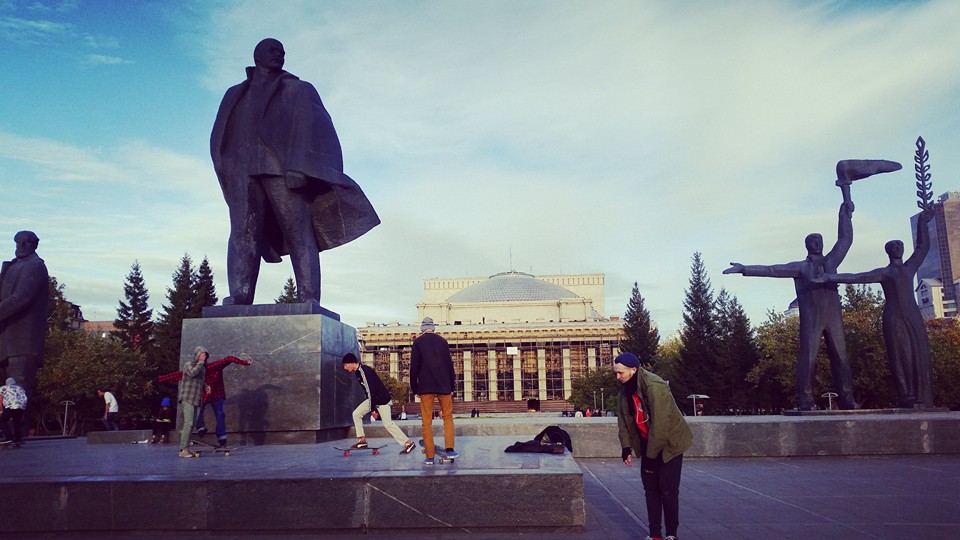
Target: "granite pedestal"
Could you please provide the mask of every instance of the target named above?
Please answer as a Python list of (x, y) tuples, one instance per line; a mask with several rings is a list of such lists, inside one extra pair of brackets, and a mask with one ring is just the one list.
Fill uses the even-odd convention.
[[(231, 365), (223, 371), (226, 393), (225, 412), (231, 443), (248, 444), (316, 442), (343, 437), (347, 427), (352, 426), (351, 411), (362, 398), (362, 392), (351, 375), (342, 370), (341, 358), (349, 351), (360, 357), (356, 329), (339, 321), (336, 315), (317, 306), (317, 314), (306, 304), (279, 305), (273, 306), (224, 306), (204, 309), (203, 319), (185, 319), (182, 333), (181, 366), (192, 360), (194, 348), (200, 344), (210, 351), (210, 362), (229, 356), (252, 360), (251, 366)], [(208, 427), (213, 432), (213, 422), (207, 421)]]
[(576, 529), (584, 525), (585, 509), (582, 471), (571, 455), (505, 454), (502, 449), (513, 441), (503, 437), (471, 437), (457, 441), (461, 456), (454, 464), (425, 466), (420, 450), (402, 456), (393, 439), (370, 439), (372, 444), (389, 444), (380, 455), (358, 451), (345, 458), (335, 447), (351, 441), (239, 447), (227, 457), (209, 452), (198, 459), (177, 457), (177, 444), (86, 444), (82, 440), (28, 441), (23, 448), (4, 452), (5, 475), (0, 478), (0, 489), (17, 496), (0, 497), (4, 533), (49, 532), (136, 532), (156, 537), (164, 532), (250, 533), (254, 532), (299, 533), (371, 530), (536, 530)]

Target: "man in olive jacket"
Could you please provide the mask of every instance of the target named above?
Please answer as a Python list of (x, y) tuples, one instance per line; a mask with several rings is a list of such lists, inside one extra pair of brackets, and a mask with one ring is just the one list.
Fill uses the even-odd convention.
[(631, 451), (641, 458), (641, 476), (648, 514), (651, 538), (661, 538), (661, 522), (665, 523), (667, 538), (676, 538), (679, 522), (679, 490), (683, 453), (691, 446), (692, 434), (670, 391), (669, 384), (658, 376), (640, 367), (640, 360), (632, 353), (626, 352), (615, 358), (614, 371), (623, 389), (617, 410), (620, 442), (622, 449), (622, 459), (627, 466), (631, 466)]

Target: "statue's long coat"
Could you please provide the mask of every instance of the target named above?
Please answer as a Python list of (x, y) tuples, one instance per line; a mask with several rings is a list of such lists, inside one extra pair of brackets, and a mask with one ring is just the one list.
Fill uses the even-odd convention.
[(3, 262), (0, 271), (0, 361), (13, 356), (36, 356), (42, 366), (48, 314), (49, 278), (44, 261), (34, 253), (26, 257)]
[[(380, 223), (376, 212), (356, 182), (343, 172), (343, 162), (340, 144), (331, 119), (314, 86), (285, 71), (273, 82), (257, 122), (259, 139), (278, 156), (285, 171), (299, 171), (307, 177), (307, 186), (299, 190), (310, 199), (310, 211), (319, 251), (330, 249), (354, 240)], [(221, 103), (211, 134), (211, 154), (216, 172), (228, 207), (236, 202), (232, 198), (247, 196), (227, 189), (229, 179), (223, 159), (223, 143), (228, 122), (233, 109), (247, 88), (255, 68), (247, 67), (247, 80), (228, 89)], [(268, 210), (265, 216), (265, 238), (262, 258), (268, 262), (279, 262), (281, 256), (290, 253), (275, 216)]]

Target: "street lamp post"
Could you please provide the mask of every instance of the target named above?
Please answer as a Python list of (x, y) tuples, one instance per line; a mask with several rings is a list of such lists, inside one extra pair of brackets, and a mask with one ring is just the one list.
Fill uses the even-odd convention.
[(693, 415), (696, 416), (698, 415), (697, 403), (697, 399), (710, 399), (709, 395), (697, 394), (691, 394), (686, 397), (693, 400)]
[(838, 397), (838, 394), (833, 392), (826, 392), (820, 397), (827, 397), (828, 399), (828, 410), (833, 410), (832, 401), (833, 398)]
[(68, 400), (66, 400), (61, 402), (65, 407), (62, 435), (66, 436), (67, 432), (68, 416), (69, 405), (75, 405), (75, 403)]

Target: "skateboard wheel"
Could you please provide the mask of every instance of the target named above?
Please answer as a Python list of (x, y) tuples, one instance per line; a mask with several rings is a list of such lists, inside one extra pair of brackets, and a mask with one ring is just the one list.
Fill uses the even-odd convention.
[(225, 453), (224, 451), (225, 457), (229, 457), (231, 452), (227, 451)]
[(380, 453), (379, 449), (374, 449), (372, 452), (373, 455), (379, 455)]
[(344, 454), (344, 457), (350, 457), (350, 452), (348, 451), (346, 451), (342, 454)]

